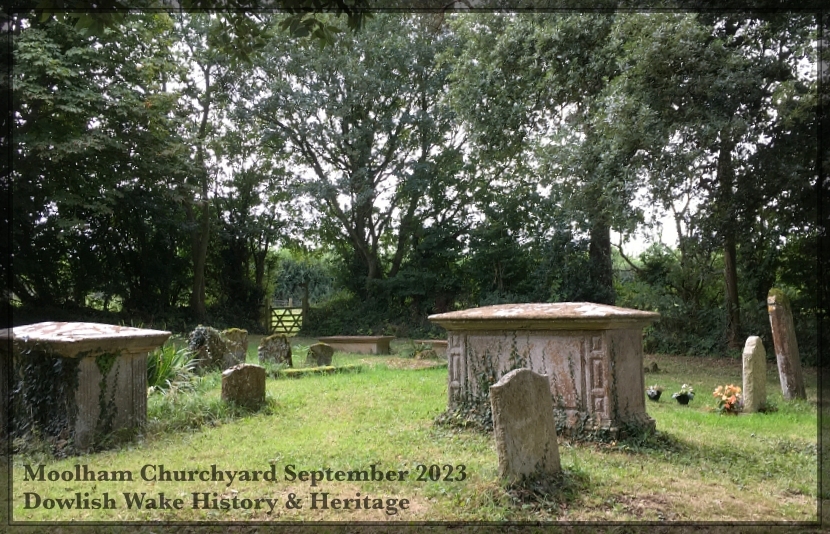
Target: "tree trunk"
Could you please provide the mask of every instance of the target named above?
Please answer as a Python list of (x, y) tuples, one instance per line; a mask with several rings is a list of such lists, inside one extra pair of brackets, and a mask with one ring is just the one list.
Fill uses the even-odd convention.
[[(205, 321), (207, 315), (205, 304), (205, 271), (210, 225), (210, 216), (208, 196), (208, 175), (204, 160), (204, 142), (206, 137), (210, 106), (212, 99), (212, 90), (209, 67), (203, 70), (205, 78), (205, 95), (199, 102), (203, 109), (197, 137), (197, 149), (196, 160), (201, 178), (201, 193), (202, 207), (201, 220), (198, 228), (194, 227), (192, 240), (194, 277), (190, 303), (191, 312), (198, 321)], [(196, 221), (191, 206), (188, 220)]]
[[(193, 273), (193, 283), (190, 301), (190, 306), (193, 316), (199, 321), (204, 321), (207, 315), (205, 304), (205, 271), (210, 222), (207, 206), (207, 202), (205, 201), (200, 222), (198, 228), (194, 228), (192, 232)], [(195, 218), (191, 207), (189, 210), (190, 218), (195, 222)]]
[(613, 284), (613, 266), (611, 248), (610, 224), (603, 218), (594, 221), (590, 230), (589, 259), (590, 278), (594, 289), (593, 301), (598, 303), (614, 305), (616, 296)]
[(309, 283), (307, 282), (302, 285), (303, 290), (302, 301), (302, 315), (304, 323), (307, 319), (308, 321), (308, 316), (310, 308), (309, 301)]
[(727, 230), (724, 240), (724, 271), (726, 290), (726, 303), (728, 339), (728, 346), (732, 349), (740, 349), (742, 345), (740, 338), (740, 314), (737, 281), (736, 254), (736, 249), (735, 236), (733, 231)]
[(717, 170), (720, 193), (719, 197), (721, 218), (720, 229), (723, 241), (724, 267), (724, 276), (726, 293), (727, 341), (729, 349), (740, 349), (742, 345), (740, 338), (741, 328), (736, 259), (736, 239), (734, 225), (734, 216), (735, 212), (733, 195), (734, 173), (731, 158), (731, 151), (734, 144), (729, 141), (722, 141), (719, 153)]

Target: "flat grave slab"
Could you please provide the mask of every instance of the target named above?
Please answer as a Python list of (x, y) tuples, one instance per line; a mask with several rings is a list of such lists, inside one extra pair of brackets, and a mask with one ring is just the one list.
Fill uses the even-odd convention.
[(318, 338), (320, 342), (328, 344), (337, 351), (365, 354), (373, 354), (377, 355), (386, 354), (390, 354), (390, 343), (394, 336), (330, 336)]

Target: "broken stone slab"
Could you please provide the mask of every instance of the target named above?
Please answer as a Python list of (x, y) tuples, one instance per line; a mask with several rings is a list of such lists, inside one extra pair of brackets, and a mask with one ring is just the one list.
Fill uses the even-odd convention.
[(511, 482), (520, 482), (523, 478), (559, 474), (561, 470), (553, 405), (548, 377), (534, 372), (528, 369), (516, 369), (506, 374), (489, 389), (498, 459), (498, 468), (499, 476)]
[[(116, 431), (139, 428), (147, 422), (147, 354), (162, 345), (172, 334), (166, 331), (84, 322), (44, 322), (13, 328), (11, 344), (7, 334), (3, 349), (5, 379), (9, 370), (18, 369), (11, 375), (14, 382), (13, 391), (17, 391), (12, 404), (23, 413), (16, 413), (15, 418), (30, 418), (29, 422), (47, 436), (65, 436), (73, 441), (76, 450), (85, 450), (95, 446), (99, 438)], [(0, 397), (0, 409), (7, 414), (7, 396)], [(50, 399), (48, 410), (43, 410), (44, 396)]]
[(314, 367), (327, 366), (331, 365), (334, 349), (329, 345), (325, 343), (317, 343), (312, 345), (311, 345), (308, 351), (305, 363), (307, 367)]
[(265, 398), (265, 383), (266, 375), (265, 368), (258, 365), (248, 364), (239, 364), (223, 371), (222, 376), (221, 397), (223, 401), (237, 404), (252, 410), (256, 410), (264, 404)]
[(275, 334), (261, 339), (258, 349), (258, 359), (261, 364), (268, 362), (279, 364), (285, 364), (289, 367), (293, 367), (292, 353), (289, 339), (283, 334)]
[(248, 341), (248, 334), (247, 330), (234, 328), (221, 331), (221, 335), (226, 344), (227, 348), (224, 361), (224, 368), (226, 369), (245, 362), (247, 357)]
[(783, 395), (785, 400), (806, 399), (806, 393), (793, 320), (789, 300), (782, 291), (774, 288), (769, 291), (767, 301), (774, 346)]
[(742, 390), (743, 408), (744, 413), (751, 413), (758, 412), (766, 406), (766, 353), (760, 337), (751, 335), (746, 341), (742, 356), (743, 372), (743, 386)]
[(584, 302), (525, 303), (488, 306), (429, 316), (429, 320), (448, 330), (448, 412), (475, 415), (489, 411), (487, 389), (512, 369), (526, 368), (548, 376), (556, 414), (564, 420), (563, 432), (578, 438), (604, 437), (655, 430), (655, 422), (646, 412), (644, 391), (645, 387), (642, 338), (644, 328), (660, 318), (658, 313)]

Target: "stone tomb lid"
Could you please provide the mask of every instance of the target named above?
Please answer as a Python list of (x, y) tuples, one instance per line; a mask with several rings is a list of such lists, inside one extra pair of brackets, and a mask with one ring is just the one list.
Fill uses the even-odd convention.
[(75, 322), (43, 322), (13, 328), (13, 333), (15, 348), (21, 349), (38, 345), (46, 345), (58, 355), (66, 357), (75, 357), (81, 355), (92, 355), (122, 350), (129, 352), (149, 352), (162, 345), (170, 336), (172, 332), (97, 323)]
[(659, 319), (658, 313), (587, 302), (561, 302), (559, 303), (522, 303), (497, 305), (474, 308), (428, 316), (429, 320), (449, 330), (598, 330), (628, 328), (642, 328)]

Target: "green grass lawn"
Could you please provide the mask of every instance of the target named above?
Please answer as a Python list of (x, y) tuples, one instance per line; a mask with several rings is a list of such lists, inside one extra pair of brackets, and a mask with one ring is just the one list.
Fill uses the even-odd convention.
[[(335, 353), (334, 365), (363, 364), (363, 372), (267, 381), (268, 407), (257, 413), (234, 412), (221, 406), (218, 373), (208, 376), (194, 392), (182, 391), (166, 399), (157, 394), (149, 399), (149, 424), (143, 437), (118, 449), (59, 460), (35, 455), (14, 457), (13, 512), (15, 521), (169, 521), (539, 521), (817, 521), (817, 450), (816, 371), (805, 368), (808, 401), (784, 403), (774, 363), (768, 364), (768, 395), (777, 412), (724, 417), (715, 412), (711, 393), (717, 385), (741, 382), (740, 361), (654, 355), (645, 357), (646, 363), (657, 362), (662, 372), (646, 375), (646, 383), (665, 386), (661, 402), (647, 402), (647, 409), (657, 423), (658, 434), (649, 438), (608, 443), (574, 443), (559, 439), (560, 454), (565, 475), (560, 488), (545, 499), (519, 503), (498, 483), (496, 450), (491, 435), (436, 426), (432, 422), (447, 406), (446, 368), (428, 360)], [(142, 480), (141, 469), (147, 464), (147, 474), (169, 471), (251, 471), (275, 471), (276, 481), (208, 480), (180, 481)], [(95, 471), (130, 471), (134, 481), (24, 481), (27, 466), (45, 465), (43, 473), (73, 471), (77, 463)], [(144, 493), (146, 498), (181, 499), (181, 509), (128, 509), (123, 493)], [(76, 492), (83, 498), (99, 498), (105, 493), (116, 501), (115, 509), (60, 509), (56, 499), (76, 500)], [(335, 480), (338, 471), (370, 471), (395, 472), (394, 480), (371, 481)], [(689, 406), (679, 406), (670, 396), (683, 382), (693, 385), (697, 395)], [(230, 509), (193, 508), (193, 494), (227, 502)], [(300, 471), (331, 471), (332, 481), (302, 481)], [(306, 348), (315, 340), (294, 339), (296, 363), (304, 361)], [(38, 508), (25, 509), (25, 493), (38, 493), (42, 502)], [(351, 499), (348, 509), (331, 509), (331, 499)], [(176, 410), (193, 423), (176, 426)], [(251, 339), (249, 361), (256, 362), (256, 339)], [(261, 507), (242, 508), (244, 503), (258, 500)], [(321, 509), (322, 494), (327, 494), (328, 509)], [(291, 497), (303, 506), (287, 507)], [(396, 343), (396, 350), (405, 350), (406, 344)], [(49, 498), (53, 508), (43, 508)], [(399, 471), (409, 472), (400, 481)]]

